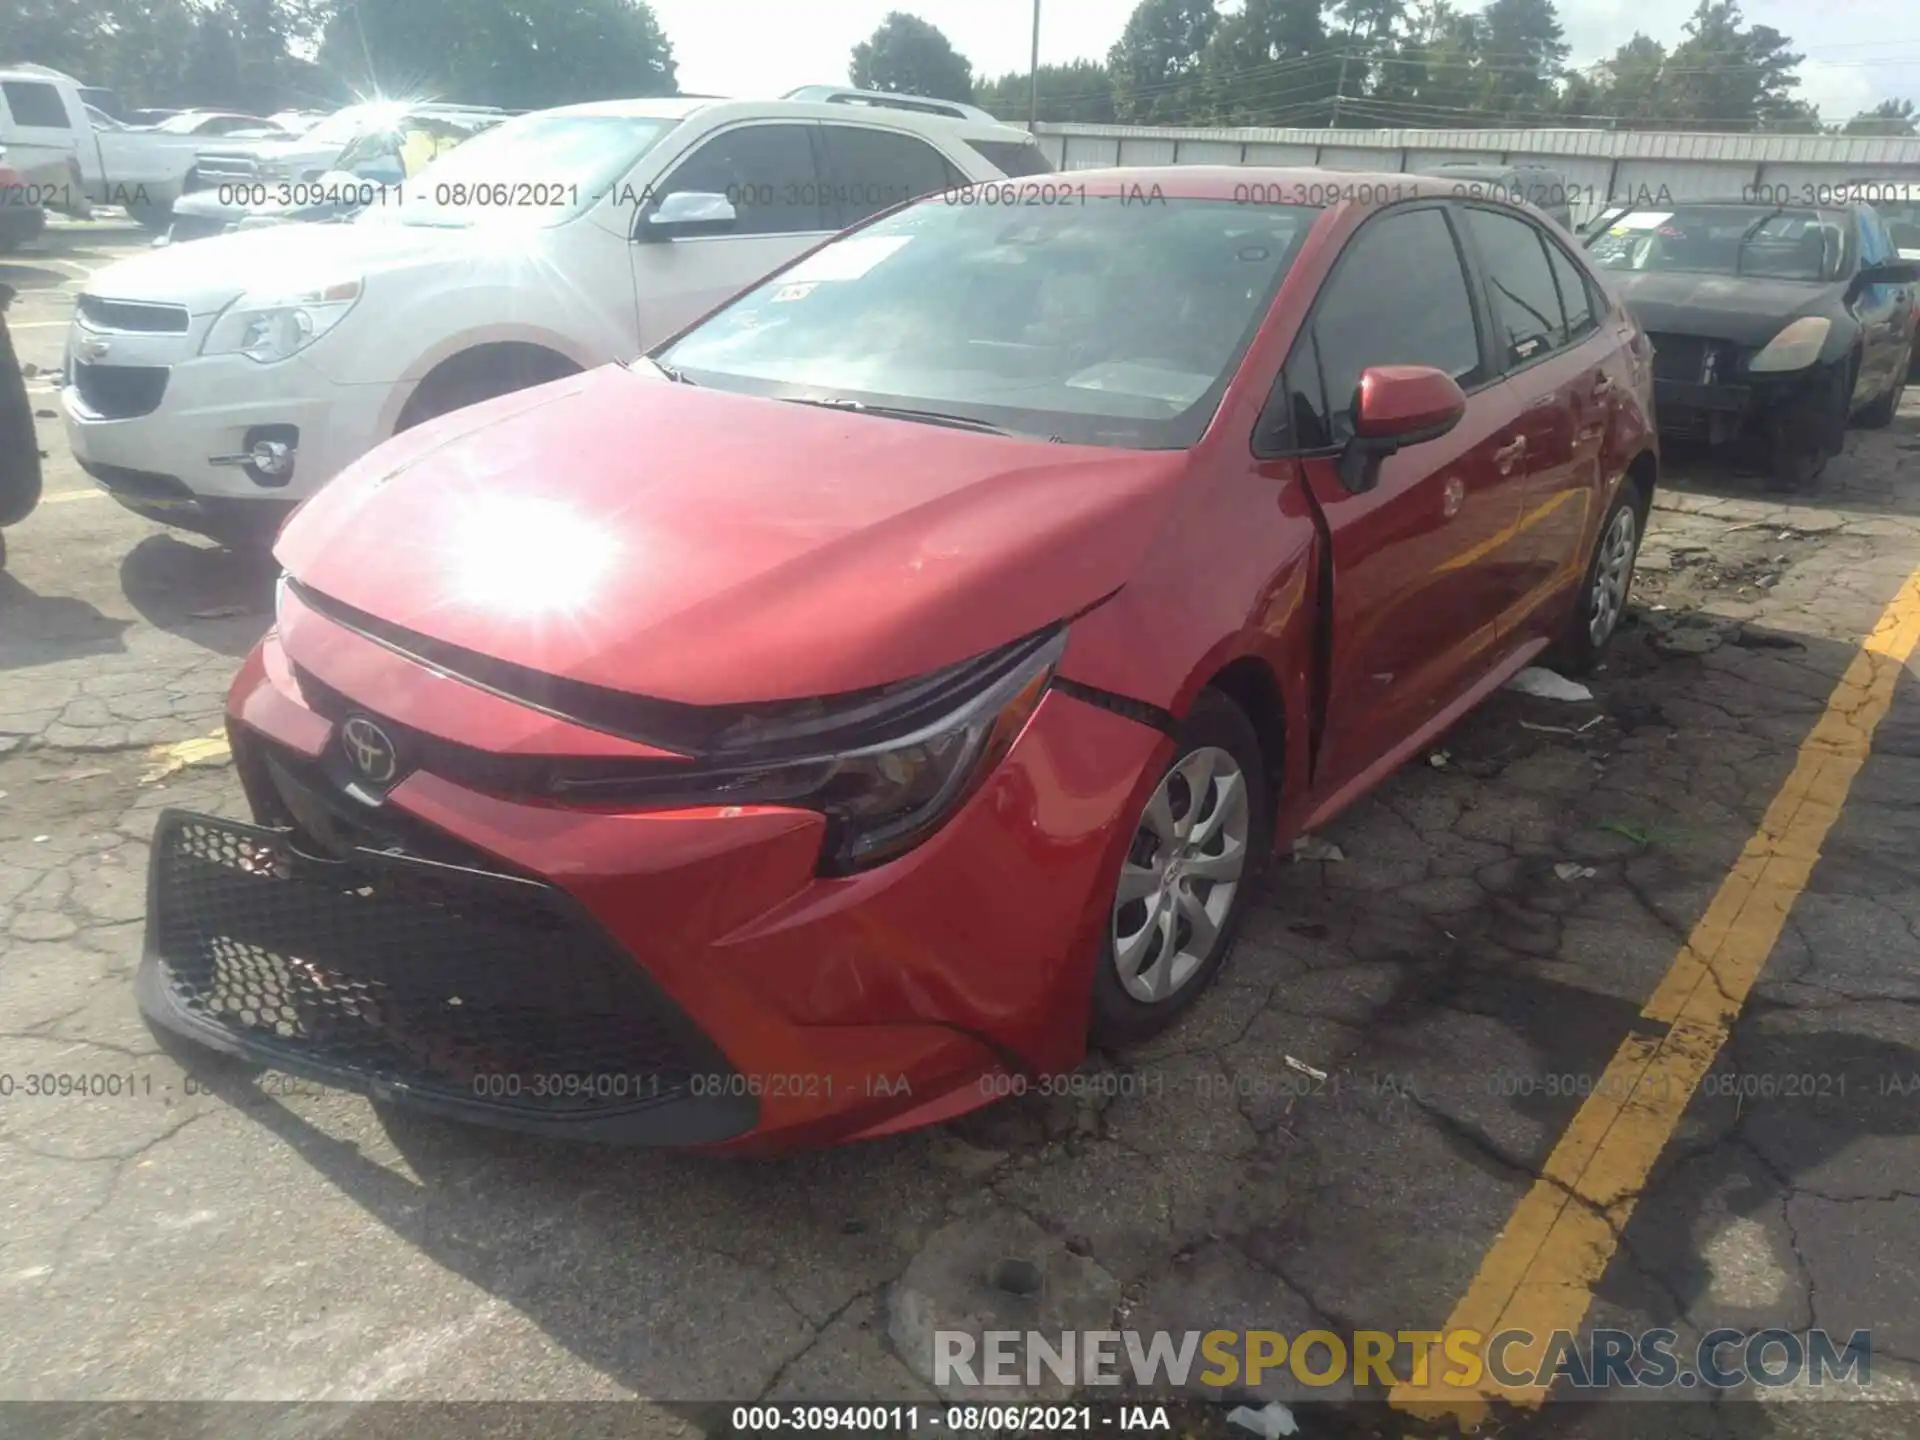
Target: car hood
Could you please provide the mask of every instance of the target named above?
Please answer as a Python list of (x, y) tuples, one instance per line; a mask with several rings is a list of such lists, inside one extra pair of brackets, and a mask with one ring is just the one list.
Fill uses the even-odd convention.
[(1633, 315), (1647, 332), (1699, 336), (1756, 348), (1767, 344), (1788, 321), (1810, 312), (1824, 312), (1836, 306), (1842, 287), (1834, 284), (1671, 272), (1622, 272), (1609, 270), (1602, 273)]
[(406, 433), (349, 467), (287, 525), (275, 554), (303, 587), (414, 634), (574, 681), (696, 706), (793, 699), (857, 691), (942, 669), (1084, 610), (1125, 584), (1170, 509), (1187, 464), (1185, 454), (1072, 446), (834, 411), (676, 384), (611, 366), (469, 409)]
[(294, 226), (214, 236), (152, 251), (101, 269), (87, 280), (84, 293), (103, 298), (185, 304), (193, 315), (218, 312), (249, 290), (295, 291), (361, 276), (383, 267), (415, 263), (424, 257), (457, 255), (473, 231), (388, 224), (332, 226), (310, 232)]

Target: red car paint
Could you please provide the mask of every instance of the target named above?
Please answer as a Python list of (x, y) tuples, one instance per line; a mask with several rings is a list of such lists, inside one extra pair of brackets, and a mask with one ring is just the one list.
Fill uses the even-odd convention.
[[(1183, 716), (1209, 683), (1273, 697), (1258, 719), (1280, 789), (1277, 846), (1350, 803), (1541, 651), (1565, 623), (1612, 494), (1631, 466), (1652, 482), (1651, 386), (1631, 320), (1614, 304), (1584, 342), (1473, 390), (1454, 429), (1385, 459), (1376, 488), (1350, 494), (1330, 453), (1261, 460), (1249, 444), (1281, 366), (1344, 245), (1379, 206), (1343, 199), (1316, 221), (1201, 441), (1185, 452), (1133, 452), (987, 435), (695, 389), (611, 367), (443, 418), (377, 449), (300, 511), (276, 551), (299, 583), (389, 624), (540, 672), (702, 706), (837, 694), (927, 673), (1073, 617), (1056, 684), (980, 787), (931, 837), (899, 858), (848, 877), (818, 874), (822, 816), (777, 806), (659, 810), (527, 802), (417, 770), (395, 784), (386, 803), (570, 894), (642, 964), (742, 1072), (764, 1079), (757, 1126), (712, 1148), (746, 1151), (860, 1138), (946, 1118), (1008, 1092), (1010, 1079), (1068, 1071), (1084, 1056), (1091, 981), (1133, 824), (1175, 747), (1125, 703)], [(660, 752), (482, 690), (345, 628), (293, 598), (232, 686), (231, 725), (314, 756), (334, 738), (302, 687), (315, 681), (412, 730), (496, 755), (611, 756)], [(562, 615), (493, 604), (460, 536), (476, 511), (500, 504), (503, 525), (542, 501), (563, 504), (596, 555), (583, 604)], [(1181, 168), (1085, 174), (1087, 187), (1227, 200), (1254, 180), (1278, 193), (1326, 181), (1322, 173)], [(1352, 189), (1449, 196), (1445, 183), (1351, 175)], [(566, 546), (565, 527), (528, 544)]]

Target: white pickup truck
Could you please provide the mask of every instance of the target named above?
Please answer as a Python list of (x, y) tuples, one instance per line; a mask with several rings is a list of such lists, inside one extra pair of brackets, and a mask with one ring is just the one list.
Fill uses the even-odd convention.
[(87, 216), (92, 205), (120, 205), (141, 225), (160, 231), (167, 226), (173, 202), (184, 190), (186, 177), (204, 151), (233, 146), (233, 136), (176, 133), (123, 127), (112, 121), (97, 124), (90, 118), (82, 87), (74, 78), (40, 66), (24, 65), (0, 69), (0, 142), (26, 188), (26, 198), (48, 209)]

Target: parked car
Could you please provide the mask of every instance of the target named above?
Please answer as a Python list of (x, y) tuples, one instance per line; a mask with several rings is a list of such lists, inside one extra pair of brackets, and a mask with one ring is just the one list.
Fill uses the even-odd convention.
[(64, 405), (67, 433), (78, 462), (129, 509), (239, 545), (272, 536), (290, 508), (379, 441), (454, 408), (641, 352), (828, 235), (899, 201), (1000, 173), (975, 146), (1026, 138), (994, 124), (823, 103), (670, 98), (568, 107), (507, 120), (436, 161), (392, 203), (372, 207), (349, 224), (220, 235), (97, 270), (78, 295)]
[(387, 137), (409, 115), (447, 114), (457, 116), (488, 115), (498, 120), (510, 112), (493, 107), (449, 105), (382, 100), (348, 106), (307, 129), (280, 137), (208, 149), (188, 178), (187, 189), (196, 193), (226, 186), (304, 184), (342, 167), (341, 159), (350, 149), (369, 137)]
[(505, 117), (494, 111), (465, 113), (437, 110), (400, 112), (388, 125), (364, 131), (336, 159), (334, 169), (310, 181), (231, 181), (185, 195), (175, 203), (170, 230), (157, 244), (201, 238), (239, 229), (345, 220), (371, 206), (401, 203), (401, 197), (390, 189), (419, 174), (426, 164)]
[(294, 134), (303, 134), (325, 119), (332, 112), (294, 109), (276, 112), (269, 118), (282, 129)]
[[(1852, 198), (1872, 206), (1887, 227), (1888, 235), (1900, 258), (1910, 262), (1920, 262), (1920, 183), (1880, 179), (1854, 182)], [(1911, 358), (1908, 372), (1910, 381), (1920, 381), (1920, 345)], [(1916, 324), (1920, 326), (1920, 287), (1913, 292)]]
[(197, 110), (184, 112), (164, 118), (152, 126), (155, 131), (171, 134), (185, 134), (234, 138), (252, 138), (267, 139), (284, 137), (292, 134), (268, 118), (235, 112)]
[(7, 253), (39, 237), (46, 225), (46, 212), (43, 199), (22, 172), (8, 163), (6, 149), (0, 146), (0, 253)]
[(1651, 209), (1633, 208), (1588, 242), (1588, 251), (1653, 338), (1659, 425), (1669, 433), (1717, 446), (1743, 441), (1764, 450), (1778, 486), (1795, 489), (1811, 483), (1840, 449), (1848, 423), (1882, 427), (1892, 420), (1906, 382), (1915, 339), (1914, 287), (1920, 268), (1899, 258), (1878, 215), (1860, 203), (1817, 208), (1740, 202), (1686, 201)]
[(1177, 167), (1073, 173), (1066, 203), (1016, 208), (930, 198), (877, 218), (776, 273), (649, 354), (445, 417), (379, 448), (298, 513), (281, 536), (278, 619), (232, 686), (228, 728), (256, 824), (168, 810), (156, 826), (139, 1000), (152, 1023), (213, 1047), (446, 1115), (569, 1136), (740, 1149), (860, 1139), (946, 1119), (1079, 1063), (1089, 1042), (1132, 1042), (1168, 1027), (1220, 973), (1268, 855), (1343, 810), (1549, 645), (1572, 668), (1595, 664), (1619, 622), (1657, 473), (1646, 340), (1557, 226), (1512, 206), (1452, 199), (1445, 182), (1355, 175), (1364, 203), (1237, 205), (1236, 187), (1321, 196), (1317, 172)]
[(1562, 172), (1540, 164), (1521, 162), (1510, 164), (1455, 161), (1435, 163), (1424, 172), (1453, 181), (1463, 196), (1529, 203), (1570, 231), (1574, 228), (1572, 208), (1579, 192)]
[(232, 140), (125, 126), (96, 108), (90, 117), (82, 86), (70, 77), (44, 67), (22, 66), (0, 70), (0, 143), (46, 209), (87, 215), (93, 205), (118, 205), (144, 227), (164, 231), (172, 201), (182, 192), (187, 174), (203, 149)]

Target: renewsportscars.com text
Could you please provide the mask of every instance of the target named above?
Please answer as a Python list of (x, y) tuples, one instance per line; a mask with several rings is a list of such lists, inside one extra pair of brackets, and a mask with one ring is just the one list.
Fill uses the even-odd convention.
[(1307, 1386), (1412, 1384), (1473, 1391), (1488, 1381), (1509, 1389), (1550, 1383), (1578, 1390), (1673, 1387), (1730, 1390), (1747, 1383), (1767, 1388), (1847, 1382), (1864, 1388), (1871, 1382), (1871, 1332), (1858, 1329), (1842, 1340), (1824, 1330), (1711, 1330), (1690, 1348), (1670, 1329), (1557, 1331), (1543, 1337), (1519, 1329), (1484, 1334), (1466, 1329), (1447, 1331), (1305, 1331), (1291, 1336), (1277, 1331), (989, 1331), (978, 1337), (966, 1331), (934, 1332), (934, 1385), (1031, 1387), (1043, 1384), (1230, 1387), (1285, 1376)]

